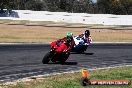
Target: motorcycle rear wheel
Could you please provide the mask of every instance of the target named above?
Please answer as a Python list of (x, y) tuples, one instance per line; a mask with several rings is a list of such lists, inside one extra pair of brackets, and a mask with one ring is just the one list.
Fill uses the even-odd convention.
[(64, 64), (68, 58), (70, 56), (67, 56), (63, 58), (60, 58), (59, 62), (61, 63), (59, 64)]

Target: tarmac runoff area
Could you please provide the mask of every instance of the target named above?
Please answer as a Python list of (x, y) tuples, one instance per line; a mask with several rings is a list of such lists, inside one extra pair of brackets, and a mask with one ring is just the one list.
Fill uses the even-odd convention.
[(79, 72), (82, 67), (82, 66), (89, 70), (94, 69), (102, 69), (119, 66), (131, 66), (132, 64), (132, 58), (131, 60), (132, 54), (131, 55), (132, 49), (132, 44), (119, 43), (117, 44), (108, 44), (100, 43), (98, 44), (92, 44), (92, 45), (88, 47), (87, 51), (83, 54), (80, 54), (72, 53), (66, 63), (67, 64), (62, 65), (55, 63), (56, 64), (51, 63), (47, 64), (42, 64), (42, 62), (41, 62), (43, 57), (50, 49), (49, 44), (25, 44), (19, 44), (15, 45), (13, 44), (5, 45), (1, 44), (0, 47), (1, 48), (0, 53), (1, 57), (0, 58), (0, 83), (9, 82), (17, 80), (28, 80), (29, 78), (47, 76), (52, 75), (61, 74), (69, 72)]
[(53, 12), (43, 11), (39, 11), (23, 10), (13, 10), (11, 14), (10, 12), (10, 15), (5, 13), (6, 14), (0, 14), (0, 19), (5, 19), (16, 20), (20, 20), (35, 21), (47, 21), (58, 22), (75, 23), (90, 24), (108, 25), (128, 25), (126, 26), (132, 25), (132, 15), (122, 15), (106, 14), (96, 14), (80, 13), (75, 13), (59, 12)]

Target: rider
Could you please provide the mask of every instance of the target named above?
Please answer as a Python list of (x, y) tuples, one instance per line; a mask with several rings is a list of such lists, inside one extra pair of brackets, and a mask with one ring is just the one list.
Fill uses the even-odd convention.
[(63, 43), (68, 47), (67, 50), (71, 50), (72, 47), (75, 43), (73, 37), (73, 33), (72, 32), (68, 32), (66, 37), (63, 38), (56, 41), (56, 45), (58, 46), (62, 43)]
[(90, 31), (89, 30), (85, 30), (85, 32), (84, 33), (77, 36), (77, 38), (76, 36), (74, 40), (76, 45), (84, 43), (87, 45), (89, 45), (92, 41), (90, 34)]

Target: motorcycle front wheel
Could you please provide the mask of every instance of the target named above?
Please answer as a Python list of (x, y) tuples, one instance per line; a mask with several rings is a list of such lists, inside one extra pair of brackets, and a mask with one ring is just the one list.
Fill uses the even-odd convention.
[(51, 53), (49, 52), (47, 53), (46, 54), (43, 58), (42, 62), (43, 64), (47, 64), (50, 60), (50, 57)]

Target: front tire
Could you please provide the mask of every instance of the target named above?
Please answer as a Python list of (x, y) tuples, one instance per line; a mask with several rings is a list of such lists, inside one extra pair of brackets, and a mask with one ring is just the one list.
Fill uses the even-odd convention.
[(43, 58), (42, 62), (43, 64), (47, 64), (50, 60), (50, 52), (46, 53), (46, 54)]

